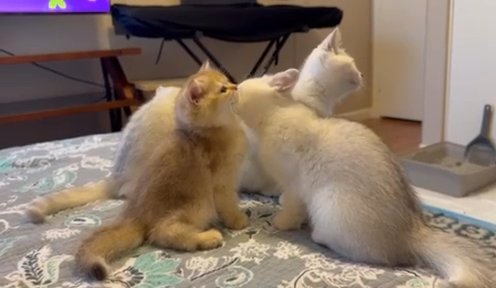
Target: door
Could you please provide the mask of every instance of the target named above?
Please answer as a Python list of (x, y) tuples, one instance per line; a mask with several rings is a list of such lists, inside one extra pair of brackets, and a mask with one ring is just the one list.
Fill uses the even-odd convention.
[(427, 6), (427, 0), (374, 0), (373, 6), (373, 106), (376, 115), (411, 120), (423, 121), (425, 57)]

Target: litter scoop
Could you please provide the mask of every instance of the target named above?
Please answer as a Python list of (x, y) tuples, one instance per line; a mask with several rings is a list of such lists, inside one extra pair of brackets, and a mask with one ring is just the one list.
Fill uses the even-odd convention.
[(489, 166), (496, 165), (496, 149), (493, 143), (489, 137), (490, 124), (492, 116), (493, 110), (491, 105), (485, 104), (483, 112), (483, 116), (481, 130), (480, 134), (467, 145), (465, 149), (465, 161), (471, 163), (476, 164), (482, 166)]

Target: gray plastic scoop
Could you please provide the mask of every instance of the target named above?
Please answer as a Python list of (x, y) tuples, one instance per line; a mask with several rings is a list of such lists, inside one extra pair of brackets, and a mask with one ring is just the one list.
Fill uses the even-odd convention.
[(492, 111), (492, 106), (488, 104), (484, 106), (482, 124), (481, 131), (479, 135), (466, 146), (465, 153), (465, 161), (471, 163), (483, 166), (491, 166), (496, 164), (496, 149), (489, 136), (490, 125), (493, 109)]

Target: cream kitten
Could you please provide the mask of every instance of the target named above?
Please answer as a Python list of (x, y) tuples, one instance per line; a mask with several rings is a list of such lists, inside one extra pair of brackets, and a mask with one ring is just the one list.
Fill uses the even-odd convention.
[[(174, 110), (176, 98), (182, 88), (176, 87), (159, 87), (154, 98), (138, 109), (132, 116), (123, 131), (120, 143), (115, 156), (112, 174), (106, 179), (79, 187), (70, 188), (48, 194), (33, 200), (26, 209), (27, 216), (33, 223), (40, 223), (44, 221), (46, 216), (60, 211), (89, 203), (96, 200), (126, 198), (130, 190), (129, 181), (141, 168), (151, 155), (153, 148), (163, 141), (175, 127), (175, 115)], [(207, 61), (202, 67), (203, 70), (212, 69)]]
[[(362, 85), (362, 76), (355, 64), (354, 60), (342, 47), (342, 42), (340, 33), (337, 27), (325, 40), (312, 51), (305, 61), (300, 71), (298, 79), (292, 91), (293, 97), (297, 100), (316, 110), (321, 117), (328, 117), (332, 115), (335, 105), (348, 96), (354, 87)], [(257, 159), (258, 153), (257, 142), (249, 129), (245, 129), (250, 145), (250, 149), (247, 158), (242, 167), (241, 188), (246, 192), (258, 192), (265, 195), (279, 195), (280, 192), (274, 180), (268, 176), (263, 167)]]
[[(181, 88), (175, 87), (159, 87), (154, 97), (146, 104), (140, 107), (133, 115), (123, 131), (121, 140), (114, 159), (112, 174), (106, 179), (79, 187), (70, 188), (44, 195), (33, 200), (26, 208), (26, 214), (31, 222), (38, 223), (45, 221), (46, 216), (57, 213), (62, 210), (80, 206), (96, 200), (126, 198), (132, 188), (130, 181), (152, 154), (151, 150), (159, 144), (175, 127), (174, 104)], [(260, 174), (261, 169), (258, 161), (250, 161), (257, 158), (251, 156), (243, 163), (243, 183), (260, 183), (267, 178), (263, 191), (278, 191), (274, 186), (274, 181), (266, 177), (264, 173)], [(256, 153), (256, 144), (247, 129), (246, 131), (250, 146), (250, 153)], [(210, 65), (207, 60), (202, 69), (210, 69)]]
[[(298, 94), (300, 90), (295, 87), (293, 96), (288, 92), (281, 92), (281, 87), (291, 86), (294, 77), (287, 77), (288, 71), (269, 77), (247, 80), (239, 85), (240, 97), (238, 108), (239, 115), (258, 141), (260, 163), (281, 188), (284, 199), (281, 210), (274, 218), (274, 226), (283, 230), (299, 228), (308, 216), (312, 229), (311, 239), (354, 261), (391, 266), (425, 264), (433, 268), (449, 281), (453, 288), (487, 288), (496, 287), (483, 263), (489, 260), (468, 241), (428, 227), (425, 221), (417, 198), (395, 157), (377, 135), (361, 124), (341, 119), (321, 118), (330, 110), (321, 108), (322, 103), (332, 105), (338, 98), (326, 99), (326, 96), (337, 94), (325, 92), (327, 88), (346, 94), (360, 87), (361, 78), (352, 61), (345, 65), (335, 68), (350, 73), (338, 73), (342, 76), (331, 86), (322, 85), (321, 94), (308, 98)], [(330, 35), (319, 48), (331, 53), (339, 54)], [(323, 61), (331, 57), (322, 57), (322, 71), (333, 71), (332, 62)]]
[(239, 167), (243, 160), (246, 144), (237, 116), (233, 113), (233, 106), (236, 101), (236, 86), (230, 83), (222, 73), (212, 70), (202, 70), (188, 80), (176, 100), (175, 111), (175, 127), (149, 152), (150, 156), (142, 163), (143, 167), (134, 170), (134, 174), (127, 184), (130, 188), (127, 195), (129, 200), (119, 220), (98, 230), (82, 243), (76, 256), (76, 265), (87, 275), (102, 281), (107, 275), (106, 261), (112, 259), (126, 251), (137, 247), (146, 241), (161, 247), (190, 251), (216, 248), (222, 244), (222, 235), (217, 229), (209, 229), (210, 225), (218, 216), (227, 227), (234, 229), (243, 229), (248, 223), (248, 217), (239, 210), (237, 191)]
[[(28, 205), (26, 213), (31, 221), (35, 223), (43, 222), (46, 216), (62, 210), (86, 204), (96, 200), (112, 198), (125, 198), (128, 190), (128, 176), (133, 174), (132, 170), (140, 166), (150, 155), (149, 148), (153, 147), (163, 139), (170, 129), (174, 129), (173, 112), (173, 103), (180, 89), (175, 87), (160, 88), (157, 91), (156, 95), (151, 101), (140, 108), (132, 117), (124, 130), (121, 142), (115, 158), (113, 173), (108, 179), (80, 187), (71, 188), (45, 195), (34, 200)], [(341, 91), (346, 89), (349, 84), (341, 79), (349, 74), (358, 75), (354, 60), (341, 47), (341, 36), (336, 28), (323, 43), (330, 43), (330, 48), (337, 53), (327, 53), (323, 44), (315, 48), (304, 62), (300, 76), (293, 90), (295, 98), (319, 111), (321, 115), (329, 116), (332, 112), (332, 107), (348, 94)], [(246, 192), (257, 192), (267, 195), (280, 195), (279, 188), (275, 182), (263, 169), (258, 160), (258, 151), (257, 142), (249, 129), (244, 129), (249, 143), (249, 151), (242, 167), (240, 185), (241, 189)], [(324, 87), (328, 97), (321, 97)]]

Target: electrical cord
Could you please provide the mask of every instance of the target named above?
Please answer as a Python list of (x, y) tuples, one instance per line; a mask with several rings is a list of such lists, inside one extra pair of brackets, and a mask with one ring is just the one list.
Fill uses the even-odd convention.
[[(38, 68), (49, 72), (64, 78), (67, 79), (85, 84), (102, 88), (106, 88), (103, 84), (87, 80), (72, 76), (48, 67), (40, 64), (36, 62), (31, 62), (31, 64)], [(7, 50), (0, 48), (0, 52), (10, 56), (16, 56), (15, 54)]]

